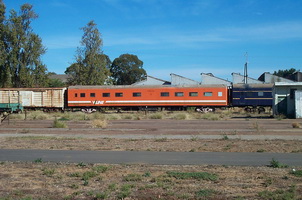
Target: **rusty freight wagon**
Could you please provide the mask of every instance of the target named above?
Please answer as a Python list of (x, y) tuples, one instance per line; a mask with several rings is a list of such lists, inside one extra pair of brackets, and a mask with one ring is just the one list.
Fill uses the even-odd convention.
[(216, 107), (226, 107), (228, 104), (228, 88), (224, 85), (208, 85), (206, 86), (197, 85), (193, 86), (70, 86), (68, 89), (68, 107), (77, 108), (83, 108), (90, 109), (95, 108), (112, 107), (125, 109), (132, 108), (138, 109), (147, 107), (150, 108), (166, 108), (170, 109), (190, 107), (194, 107), (200, 109), (207, 107), (215, 108)]
[(24, 109), (40, 110), (39, 109), (46, 111), (55, 110), (64, 110), (64, 95), (66, 88), (0, 88), (0, 109), (5, 109), (10, 112), (21, 111)]

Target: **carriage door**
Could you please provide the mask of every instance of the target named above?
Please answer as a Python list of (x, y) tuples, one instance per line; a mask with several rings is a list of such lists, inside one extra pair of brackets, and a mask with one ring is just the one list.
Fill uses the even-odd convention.
[(23, 106), (24, 107), (28, 107), (32, 105), (32, 98), (33, 100), (32, 95), (32, 91), (20, 91), (20, 102)]

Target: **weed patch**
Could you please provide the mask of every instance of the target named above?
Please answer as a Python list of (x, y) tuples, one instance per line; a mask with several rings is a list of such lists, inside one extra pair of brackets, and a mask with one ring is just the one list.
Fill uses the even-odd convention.
[(172, 172), (167, 172), (167, 173), (169, 177), (173, 177), (177, 179), (188, 179), (205, 180), (215, 181), (219, 178), (218, 177), (216, 174), (212, 174), (207, 172), (174, 172), (170, 171)]
[(204, 189), (200, 190), (195, 193), (196, 197), (203, 197), (204, 198), (209, 197), (215, 193), (215, 191), (211, 189)]
[(43, 170), (42, 168), (43, 174), (44, 175), (45, 175), (49, 177), (53, 176), (55, 172), (55, 169), (44, 168)]
[(99, 173), (105, 173), (109, 168), (109, 167), (101, 165), (93, 167), (93, 170)]
[(297, 177), (302, 177), (302, 170), (294, 170), (294, 169), (289, 173)]
[(290, 189), (286, 190), (282, 190), (268, 191), (264, 191), (259, 193), (258, 196), (263, 199), (272, 200), (292, 200), (296, 199), (296, 197), (295, 193), (296, 189), (295, 186), (292, 186)]
[(127, 181), (128, 182), (133, 181), (131, 182), (140, 181), (142, 180), (142, 175), (138, 174), (130, 174), (126, 175), (123, 179), (123, 181)]
[(273, 158), (270, 162), (270, 163), (269, 167), (276, 168), (288, 168), (289, 166), (285, 164), (283, 164)]

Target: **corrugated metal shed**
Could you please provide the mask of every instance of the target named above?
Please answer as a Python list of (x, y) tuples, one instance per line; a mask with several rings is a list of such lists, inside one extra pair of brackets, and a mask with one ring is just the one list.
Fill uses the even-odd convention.
[(170, 74), (171, 78), (171, 84), (174, 85), (182, 85), (180, 86), (187, 85), (197, 85), (201, 84), (199, 82), (185, 77), (175, 74), (172, 73)]
[(262, 74), (262, 75), (257, 79), (266, 83), (284, 82), (294, 82), (294, 81), (281, 77), (268, 73), (270, 72), (266, 72)]
[[(236, 73), (232, 73), (233, 80), (233, 84), (244, 84), (244, 76), (240, 74)], [(259, 80), (248, 77), (247, 78), (247, 84), (262, 84), (265, 82), (259, 81)]]
[(140, 81), (132, 84), (133, 85), (170, 85), (171, 83), (171, 82), (160, 79), (147, 75), (145, 80)]
[(201, 78), (202, 82), (201, 83), (202, 85), (215, 84), (223, 84), (229, 86), (233, 85), (232, 84), (232, 82), (227, 80), (216, 77), (211, 73), (201, 73)]

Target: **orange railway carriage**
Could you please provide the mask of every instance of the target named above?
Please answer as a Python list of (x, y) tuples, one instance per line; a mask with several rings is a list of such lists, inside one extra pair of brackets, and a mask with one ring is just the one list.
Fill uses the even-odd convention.
[(206, 107), (223, 107), (228, 105), (228, 88), (223, 85), (199, 85), (197, 86), (72, 86), (68, 88), (68, 107), (84, 107), (88, 108), (103, 107), (143, 107), (147, 106), (154, 107)]

